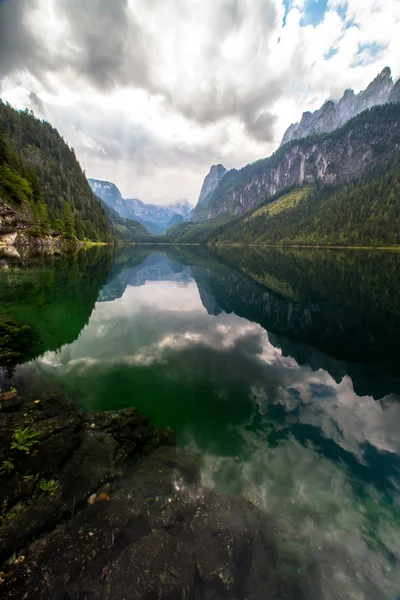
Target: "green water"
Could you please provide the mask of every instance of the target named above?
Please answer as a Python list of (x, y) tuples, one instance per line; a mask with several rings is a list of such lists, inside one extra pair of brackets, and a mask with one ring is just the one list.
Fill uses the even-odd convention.
[(205, 249), (140, 247), (120, 250), (99, 249), (64, 258), (0, 261), (0, 315), (26, 322), (35, 329), (35, 342), (25, 348), (18, 363), (0, 378), (2, 387), (14, 385), (26, 395), (38, 396), (57, 387), (84, 409), (105, 410), (134, 405), (157, 425), (174, 427), (180, 442), (201, 454), (203, 483), (229, 492), (243, 493), (274, 518), (282, 537), (282, 546), (315, 561), (317, 588), (315, 600), (326, 599), (393, 600), (400, 594), (400, 373), (398, 343), (400, 331), (400, 253), (322, 250), (248, 250), (241, 248), (209, 251)]

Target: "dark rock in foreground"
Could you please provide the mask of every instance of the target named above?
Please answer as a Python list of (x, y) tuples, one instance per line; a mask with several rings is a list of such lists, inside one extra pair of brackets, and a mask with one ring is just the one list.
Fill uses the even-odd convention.
[[(196, 457), (177, 449), (172, 431), (152, 428), (146, 419), (134, 409), (98, 414), (81, 412), (59, 395), (31, 403), (13, 400), (9, 392), (4, 402), (0, 394), (0, 445), (1, 451), (0, 500), (2, 508), (0, 523), (0, 559), (3, 563), (0, 579), (0, 592), (5, 600), (84, 600), (199, 599), (247, 598), (252, 600), (290, 597), (303, 598), (297, 565), (285, 564), (285, 580), (280, 582), (277, 575), (280, 558), (275, 544), (273, 530), (264, 514), (242, 497), (233, 497), (199, 487), (199, 466)], [(16, 448), (16, 432), (23, 430), (28, 449)]]

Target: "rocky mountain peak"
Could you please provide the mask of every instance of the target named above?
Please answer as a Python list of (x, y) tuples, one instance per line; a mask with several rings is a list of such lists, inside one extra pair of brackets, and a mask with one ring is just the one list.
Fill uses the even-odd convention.
[(399, 79), (392, 88), (389, 95), (389, 102), (395, 103), (396, 102), (400, 102), (400, 79)]
[(195, 221), (199, 219), (206, 208), (214, 191), (227, 171), (225, 167), (221, 164), (212, 165), (208, 174), (205, 178), (202, 186), (198, 201), (191, 215), (191, 220)]
[(359, 95), (362, 102), (361, 102), (363, 109), (378, 104), (383, 104), (387, 102), (391, 90), (393, 86), (393, 81), (391, 75), (391, 71), (389, 67), (385, 67), (374, 79), (367, 87), (365, 91), (361, 92)]
[(299, 139), (310, 135), (330, 132), (340, 127), (347, 121), (361, 112), (375, 105), (384, 104), (389, 101), (396, 101), (389, 98), (393, 88), (393, 82), (390, 67), (385, 67), (373, 80), (364, 91), (356, 95), (352, 89), (346, 89), (342, 97), (336, 104), (331, 100), (327, 100), (320, 109), (313, 112), (307, 111), (303, 113), (300, 123), (296, 123), (289, 126), (284, 135), (281, 144), (282, 145), (294, 139)]

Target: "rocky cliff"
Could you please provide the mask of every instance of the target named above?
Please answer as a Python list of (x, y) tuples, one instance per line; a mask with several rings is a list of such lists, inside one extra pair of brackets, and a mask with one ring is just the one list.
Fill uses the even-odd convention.
[(208, 205), (213, 193), (217, 187), (227, 171), (221, 163), (217, 165), (213, 165), (210, 170), (203, 183), (197, 204), (193, 210), (191, 216), (191, 221), (202, 221), (207, 213)]
[(234, 169), (227, 172), (213, 194), (204, 213), (203, 220), (215, 217), (225, 212), (237, 215), (254, 208), (257, 204), (288, 188), (320, 182), (324, 184), (341, 184), (357, 179), (365, 173), (379, 165), (384, 164), (400, 152), (400, 104), (388, 104), (365, 111), (337, 131), (318, 137), (310, 137), (293, 141), (281, 148), (270, 157), (249, 165), (239, 170)]
[(399, 79), (394, 86), (393, 86), (389, 95), (389, 102), (394, 103), (400, 102), (400, 79)]
[(397, 88), (397, 95), (400, 96), (400, 79), (394, 87), (391, 75), (391, 71), (389, 67), (385, 67), (369, 85), (366, 89), (357, 94), (351, 89), (347, 89), (341, 99), (336, 103), (331, 100), (326, 101), (321, 108), (312, 113), (308, 111), (303, 113), (300, 123), (291, 124), (285, 133), (282, 140), (281, 146), (292, 140), (306, 137), (310, 135), (331, 132), (345, 124), (347, 121), (366, 109), (376, 105), (382, 105), (389, 101), (398, 101), (390, 97), (393, 88)]

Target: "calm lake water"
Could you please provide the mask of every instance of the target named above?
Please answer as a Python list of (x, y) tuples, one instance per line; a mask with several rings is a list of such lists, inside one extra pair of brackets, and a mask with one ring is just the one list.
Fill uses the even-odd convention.
[(176, 430), (180, 443), (200, 453), (203, 484), (234, 493), (242, 493), (270, 513), (292, 544), (283, 551), (312, 556), (320, 564), (325, 599), (395, 600), (400, 593), (400, 377), (399, 354), (400, 324), (400, 253), (326, 250), (227, 249), (210, 252), (202, 248), (142, 248), (98, 249), (65, 258), (0, 261), (0, 314), (11, 316), (36, 327), (37, 339), (24, 349), (10, 380), (1, 375), (0, 386), (12, 386), (31, 397), (59, 388), (84, 409), (107, 410), (134, 405), (158, 426), (171, 426)]

